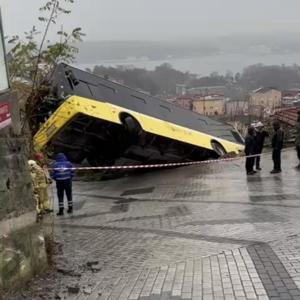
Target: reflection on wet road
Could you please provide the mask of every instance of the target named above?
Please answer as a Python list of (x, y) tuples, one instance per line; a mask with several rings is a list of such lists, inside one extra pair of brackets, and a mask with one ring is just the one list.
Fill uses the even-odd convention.
[[(299, 258), (294, 266), (288, 266), (286, 258), (293, 253), (300, 253), (300, 244), (298, 236), (300, 221), (300, 185), (299, 172), (293, 168), (297, 164), (295, 150), (288, 150), (283, 153), (283, 173), (271, 176), (269, 172), (273, 167), (269, 155), (264, 156), (262, 162), (263, 171), (247, 179), (244, 169), (244, 162), (236, 163), (220, 163), (215, 165), (180, 168), (122, 178), (114, 181), (96, 182), (75, 182), (74, 201), (79, 203), (74, 216), (57, 219), (55, 225), (57, 238), (63, 245), (63, 255), (57, 258), (58, 264), (82, 274), (77, 280), (80, 290), (72, 299), (235, 299), (268, 299), (274, 296), (280, 299), (298, 299), (300, 278), (295, 275), (300, 268)], [(57, 287), (60, 297), (68, 296), (68, 286), (74, 284), (72, 276), (64, 276)], [(91, 261), (97, 261), (97, 271), (93, 272), (82, 267)]]

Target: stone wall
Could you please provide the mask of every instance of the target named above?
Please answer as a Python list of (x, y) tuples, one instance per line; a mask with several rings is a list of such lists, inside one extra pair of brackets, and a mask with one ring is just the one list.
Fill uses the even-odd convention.
[(0, 173), (0, 220), (18, 216), (33, 210), (33, 205), (31, 183), (30, 175), (28, 171), (27, 162), (27, 153), (26, 140), (21, 138), (5, 137), (0, 137), (0, 166), (1, 164)]
[(12, 115), (12, 125), (0, 130), (0, 221), (12, 217), (16, 217), (33, 210), (34, 208), (34, 204), (32, 198), (32, 192), (30, 175), (27, 164), (29, 151), (27, 140), (20, 134), (20, 125), (18, 108), (13, 94), (6, 94), (0, 98), (0, 104), (4, 102), (10, 104)]
[(30, 174), (27, 163), (29, 156), (29, 151), (28, 140), (21, 134), (20, 125), (19, 111), (15, 96), (9, 92), (4, 94), (0, 95), (0, 106), (9, 103), (12, 117), (12, 121), (10, 125), (0, 129), (0, 300), (1, 298), (1, 289), (15, 287), (28, 279), (34, 274), (46, 266), (46, 254), (42, 231), (39, 225), (35, 224), (36, 216)]

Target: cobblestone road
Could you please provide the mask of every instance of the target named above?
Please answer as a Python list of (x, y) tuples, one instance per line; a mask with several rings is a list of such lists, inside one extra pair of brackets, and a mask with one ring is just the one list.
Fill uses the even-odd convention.
[(35, 289), (42, 284), (37, 280), (33, 287), (35, 298), (93, 300), (141, 299), (148, 300), (191, 299), (300, 299), (300, 185), (299, 172), (294, 167), (297, 163), (295, 150), (288, 150), (283, 153), (283, 173), (275, 176), (269, 173), (272, 167), (269, 154), (263, 157), (263, 171), (251, 177), (245, 177), (243, 161), (174, 169), (135, 175), (112, 181), (98, 182), (76, 182), (74, 190), (75, 206), (74, 217), (55, 218), (55, 237), (62, 245), (62, 251), (56, 256), (57, 270), (55, 274), (43, 279), (43, 291)]

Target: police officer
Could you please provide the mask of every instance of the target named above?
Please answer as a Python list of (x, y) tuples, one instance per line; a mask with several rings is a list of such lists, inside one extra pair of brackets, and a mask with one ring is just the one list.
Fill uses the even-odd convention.
[(57, 195), (59, 203), (59, 211), (56, 215), (60, 216), (64, 215), (64, 193), (66, 193), (68, 204), (68, 209), (67, 213), (71, 214), (73, 211), (72, 188), (72, 179), (74, 175), (74, 171), (71, 169), (73, 168), (72, 164), (68, 161), (66, 157), (62, 152), (56, 155), (55, 161), (52, 165), (50, 174), (51, 178), (55, 180), (57, 189)]
[(284, 135), (284, 134), (281, 128), (280, 127), (280, 123), (277, 121), (276, 120), (273, 124), (274, 133), (272, 139), (272, 146), (273, 150), (272, 157), (274, 165), (274, 167), (272, 171), (269, 173), (273, 174), (282, 172), (281, 167), (281, 152), (283, 147)]
[(263, 150), (265, 139), (266, 137), (270, 137), (269, 136), (268, 132), (264, 130), (264, 125), (262, 122), (258, 122), (254, 124), (255, 130), (255, 154), (259, 155), (255, 157), (255, 160), (256, 170), (261, 170), (260, 163), (261, 159), (261, 155)]
[[(246, 156), (250, 156), (255, 154), (255, 140), (254, 133), (255, 135), (255, 130), (253, 126), (249, 126), (247, 135), (245, 139), (245, 148), (244, 153), (245, 151)], [(254, 167), (254, 157), (247, 157), (245, 166), (247, 175), (252, 175), (256, 173), (253, 169)]]

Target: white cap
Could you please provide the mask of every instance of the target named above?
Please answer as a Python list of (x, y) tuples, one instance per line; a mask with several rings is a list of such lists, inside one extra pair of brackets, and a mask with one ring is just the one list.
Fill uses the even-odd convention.
[(37, 165), (36, 161), (32, 160), (29, 160), (28, 163), (29, 166), (32, 167), (36, 166)]

